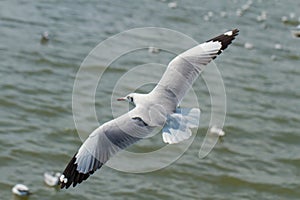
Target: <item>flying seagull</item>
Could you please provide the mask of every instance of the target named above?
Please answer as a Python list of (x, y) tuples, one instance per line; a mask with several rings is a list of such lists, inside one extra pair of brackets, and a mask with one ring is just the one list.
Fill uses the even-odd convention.
[(121, 116), (105, 123), (93, 131), (80, 148), (68, 164), (60, 178), (61, 188), (68, 188), (72, 185), (75, 186), (85, 180), (119, 151), (150, 135), (153, 130), (158, 127), (162, 128), (162, 138), (165, 143), (172, 144), (180, 142), (187, 139), (191, 136), (191, 129), (198, 126), (200, 111), (198, 108), (179, 108), (178, 106), (185, 95), (206, 65), (209, 63), (225, 50), (238, 34), (239, 30), (234, 29), (196, 46), (180, 54), (171, 61), (161, 79), (156, 86), (150, 93), (146, 94), (131, 93), (124, 97), (117, 99), (120, 101), (127, 101), (135, 106), (133, 109)]

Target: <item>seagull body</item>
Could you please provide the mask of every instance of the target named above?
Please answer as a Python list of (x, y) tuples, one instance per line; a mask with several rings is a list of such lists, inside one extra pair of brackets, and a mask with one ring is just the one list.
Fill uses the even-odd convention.
[(68, 187), (73, 184), (73, 187), (85, 180), (119, 151), (150, 135), (153, 130), (158, 127), (162, 128), (162, 138), (165, 143), (172, 144), (180, 142), (189, 138), (192, 134), (191, 129), (198, 127), (200, 114), (199, 108), (179, 108), (178, 106), (185, 95), (204, 68), (209, 63), (219, 55), (222, 51), (228, 47), (238, 34), (238, 30), (234, 29), (196, 46), (184, 52), (173, 59), (169, 64), (161, 79), (154, 89), (149, 94), (144, 94), (132, 93), (117, 100), (122, 101), (127, 101), (133, 104), (135, 108), (121, 116), (105, 123), (92, 132), (71, 160), (65, 169), (60, 179), (61, 188)]

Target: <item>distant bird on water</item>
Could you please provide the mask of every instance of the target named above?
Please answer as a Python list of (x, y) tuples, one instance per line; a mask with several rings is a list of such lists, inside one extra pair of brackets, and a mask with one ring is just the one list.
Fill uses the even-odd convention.
[(294, 37), (296, 38), (300, 38), (300, 23), (298, 26), (291, 31)]
[(128, 101), (136, 107), (127, 113), (110, 121), (105, 123), (92, 132), (66, 167), (60, 178), (61, 188), (67, 188), (73, 185), (73, 187), (85, 180), (119, 151), (150, 135), (152, 131), (157, 127), (162, 128), (162, 138), (165, 143), (173, 144), (188, 139), (192, 134), (190, 129), (198, 127), (200, 112), (199, 108), (179, 108), (178, 106), (185, 95), (204, 68), (204, 66), (208, 64), (226, 49), (232, 42), (238, 34), (239, 30), (235, 29), (218, 36), (194, 47), (184, 52), (173, 59), (168, 66), (160, 81), (150, 93), (146, 94), (131, 93), (124, 97), (117, 99), (120, 101)]
[(28, 187), (26, 185), (20, 184), (16, 184), (12, 189), (12, 193), (18, 196), (23, 197), (29, 196), (31, 194)]
[(49, 39), (49, 33), (46, 31), (42, 33), (41, 36), (40, 42), (43, 44), (45, 44), (49, 41), (50, 37)]
[(53, 187), (58, 186), (60, 175), (61, 177), (61, 173), (57, 172), (56, 173), (54, 172), (45, 172), (44, 175), (44, 182), (49, 186)]

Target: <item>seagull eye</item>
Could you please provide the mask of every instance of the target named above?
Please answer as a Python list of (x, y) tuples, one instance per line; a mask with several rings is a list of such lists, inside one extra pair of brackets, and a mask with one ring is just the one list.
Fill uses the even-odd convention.
[(128, 101), (133, 102), (133, 97), (129, 96), (127, 96)]

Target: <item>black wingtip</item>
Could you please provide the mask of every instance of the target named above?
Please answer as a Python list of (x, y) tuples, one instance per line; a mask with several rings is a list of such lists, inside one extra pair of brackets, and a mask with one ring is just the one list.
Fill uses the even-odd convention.
[(221, 43), (222, 46), (219, 52), (217, 53), (219, 54), (229, 46), (238, 34), (239, 32), (239, 30), (238, 29), (235, 29), (228, 31), (223, 34), (213, 38), (205, 42), (212, 42), (210, 41), (216, 42), (216, 41)]
[(60, 178), (59, 184), (61, 189), (65, 188), (68, 189), (72, 184), (74, 188), (77, 184), (79, 184), (86, 179), (95, 171), (90, 172), (86, 174), (78, 172), (77, 169), (76, 158), (76, 154), (75, 154), (67, 166), (62, 175)]

